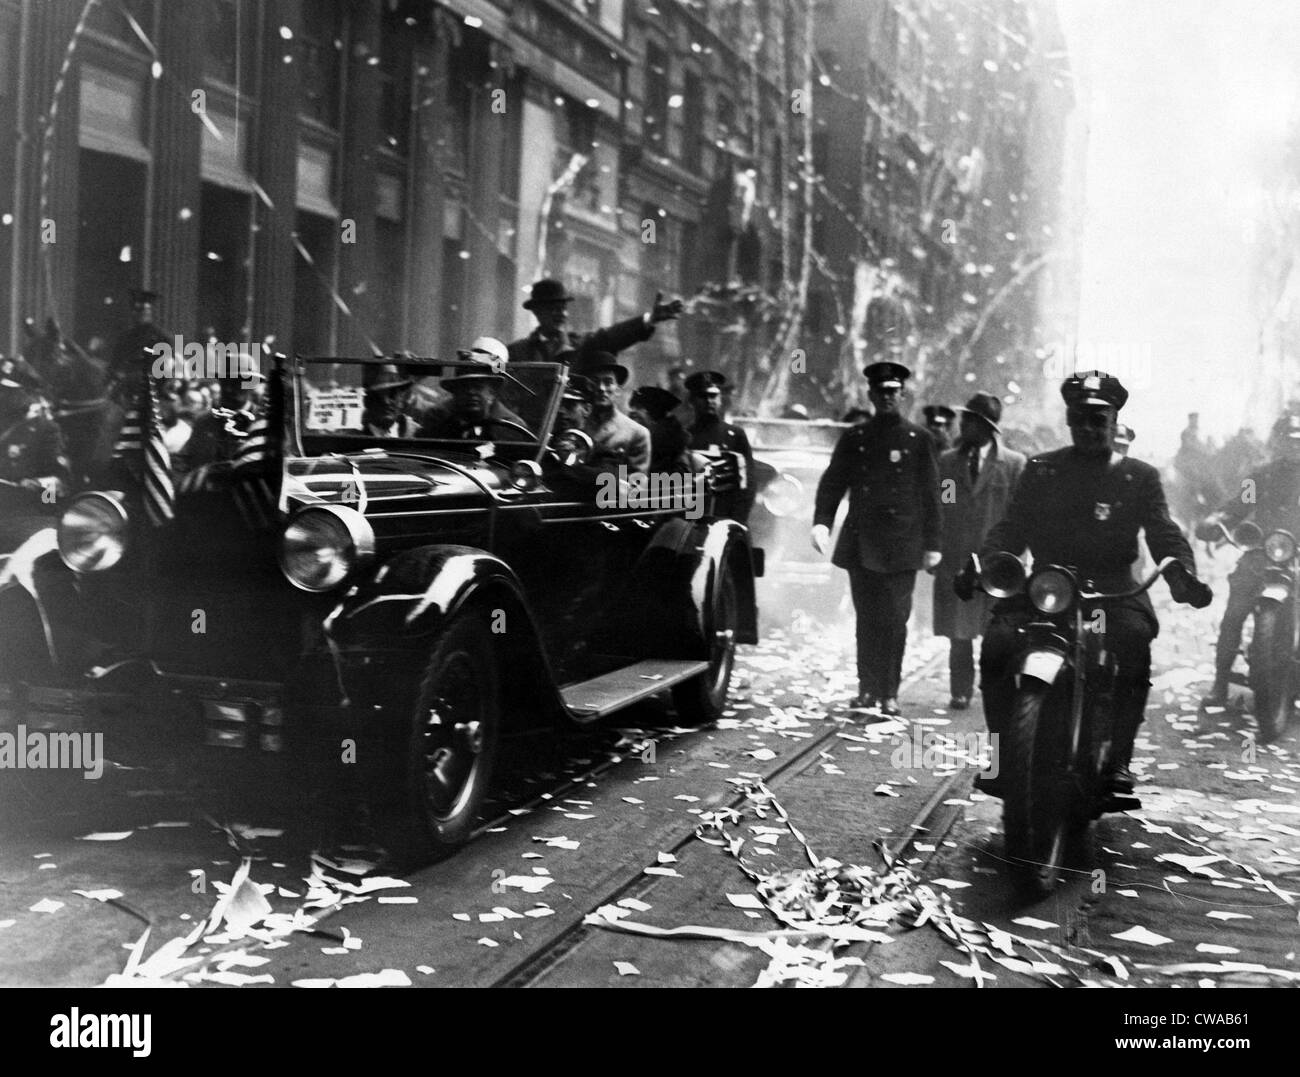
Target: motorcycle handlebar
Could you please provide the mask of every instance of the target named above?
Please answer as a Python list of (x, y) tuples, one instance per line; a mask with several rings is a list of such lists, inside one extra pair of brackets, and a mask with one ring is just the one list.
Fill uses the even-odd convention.
[(1177, 562), (1176, 558), (1170, 556), (1161, 560), (1150, 575), (1143, 581), (1131, 588), (1121, 592), (1094, 592), (1080, 591), (1080, 596), (1083, 600), (1092, 601), (1111, 599), (1121, 599), (1135, 596), (1148, 590), (1163, 574), (1166, 569)]

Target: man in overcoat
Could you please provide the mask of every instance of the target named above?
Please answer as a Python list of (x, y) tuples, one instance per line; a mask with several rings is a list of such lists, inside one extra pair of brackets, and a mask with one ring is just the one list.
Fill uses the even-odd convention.
[(935, 573), (933, 599), (933, 634), (949, 638), (950, 710), (966, 710), (975, 688), (974, 640), (982, 635), (992, 603), (981, 591), (971, 602), (960, 602), (953, 589), (953, 580), (971, 554), (978, 551), (988, 530), (1001, 519), (1026, 462), (1026, 456), (1002, 446), (1000, 426), (1002, 400), (984, 391), (974, 395), (960, 411), (959, 437), (956, 447), (940, 453), (939, 474), (942, 533), (942, 559)]

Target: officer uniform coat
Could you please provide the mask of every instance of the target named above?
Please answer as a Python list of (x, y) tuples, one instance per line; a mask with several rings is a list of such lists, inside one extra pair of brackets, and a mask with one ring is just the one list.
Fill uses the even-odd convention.
[(880, 574), (922, 569), (924, 551), (940, 550), (940, 499), (936, 453), (930, 432), (899, 417), (878, 415), (844, 432), (819, 483), (815, 500), (814, 523), (832, 527), (844, 492), (850, 493), (848, 514), (832, 555), (832, 564), (844, 569), (863, 568)]
[[(1190, 545), (1178, 525), (1170, 518), (1158, 470), (1149, 464), (1112, 451), (1108, 459), (1086, 456), (1071, 446), (1035, 456), (1028, 461), (1005, 514), (986, 536), (980, 551), (981, 558), (1002, 550), (1018, 556), (1029, 548), (1038, 567), (1052, 563), (1073, 567), (1100, 590), (1119, 591), (1132, 585), (1131, 567), (1138, 557), (1138, 533), (1144, 529), (1148, 548), (1157, 562), (1168, 556), (1175, 557), (1195, 576), (1195, 561)], [(1150, 619), (1153, 635), (1159, 628), (1148, 592), (1117, 602), (1117, 606), (1143, 612)], [(1023, 595), (999, 601), (994, 612), (1024, 608)]]
[(1002, 518), (1026, 463), (1026, 456), (1003, 446), (995, 434), (973, 487), (970, 476), (969, 451), (961, 446), (941, 452), (938, 463), (941, 507), (941, 561), (936, 571), (934, 583), (933, 634), (961, 640), (973, 640), (982, 634), (992, 602), (981, 591), (969, 602), (960, 601), (953, 589), (953, 581), (972, 553), (978, 552), (986, 533)]
[(717, 495), (713, 511), (717, 515), (746, 523), (755, 497), (753, 452), (745, 431), (739, 427), (718, 419), (698, 419), (690, 432), (688, 446), (690, 450), (703, 453), (716, 452), (735, 452), (741, 455), (745, 460), (744, 488), (734, 492), (728, 491)]
[(543, 336), (540, 325), (528, 336), (507, 344), (509, 362), (538, 362), (575, 361), (580, 353), (605, 352), (615, 354), (633, 345), (650, 339), (654, 333), (654, 327), (644, 315), (586, 334), (580, 334), (563, 329), (558, 337)]
[(648, 472), (651, 458), (651, 439), (649, 430), (615, 408), (609, 417), (602, 421), (596, 419), (594, 412), (585, 426), (585, 432), (594, 440), (593, 462), (626, 462), (629, 471)]

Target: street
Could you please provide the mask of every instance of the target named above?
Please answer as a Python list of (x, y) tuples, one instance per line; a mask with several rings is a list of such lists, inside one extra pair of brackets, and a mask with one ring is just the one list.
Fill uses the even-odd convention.
[[(1040, 904), (1022, 904), (1002, 869), (1000, 805), (970, 788), (980, 709), (947, 714), (945, 642), (914, 632), (905, 668), (903, 723), (867, 723), (844, 707), (852, 693), (851, 634), (796, 618), (741, 652), (727, 716), (713, 728), (682, 730), (659, 698), (639, 705), (609, 727), (522, 750), (476, 838), (456, 855), (401, 878), (366, 875), (365, 850), (313, 863), (313, 835), (279, 757), (149, 742), (126, 764), (108, 736), (103, 778), (6, 771), (0, 856), (0, 985), (59, 985), (169, 981), (199, 985), (664, 986), (1282, 986), (1296, 981), (1300, 816), (1294, 730), (1273, 746), (1256, 746), (1239, 697), (1221, 713), (1200, 713), (1229, 558), (1222, 553), (1204, 569), (1216, 586), (1215, 605), (1203, 612), (1171, 605), (1162, 584), (1155, 596), (1163, 625), (1153, 653), (1153, 692), (1135, 757), (1142, 811), (1102, 817), (1058, 893)], [(49, 696), (27, 724), (93, 730), (94, 717)]]

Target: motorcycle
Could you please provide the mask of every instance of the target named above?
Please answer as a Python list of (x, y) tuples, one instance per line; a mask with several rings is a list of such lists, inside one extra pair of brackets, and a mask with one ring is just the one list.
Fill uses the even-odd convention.
[(1023, 628), (1023, 646), (1017, 661), (1017, 681), (1006, 745), (998, 745), (1006, 850), (1037, 897), (1054, 890), (1068, 856), (1093, 820), (1104, 813), (1134, 810), (1142, 806), (1136, 796), (1112, 793), (1106, 780), (1112, 753), (1116, 659), (1106, 646), (1105, 611), (1109, 604), (1145, 592), (1176, 559), (1166, 557), (1145, 580), (1129, 589), (1112, 593), (1092, 591), (1072, 568), (1049, 564), (1030, 573), (1018, 557), (1000, 552), (980, 562), (973, 554), (970, 566), (981, 589), (994, 598), (1009, 598), (1025, 592), (1038, 615)]
[(1247, 651), (1248, 675), (1246, 682), (1252, 693), (1260, 741), (1267, 744), (1278, 738), (1285, 730), (1292, 713), (1294, 699), (1300, 685), (1300, 560), (1297, 556), (1297, 540), (1289, 531), (1278, 529), (1265, 536), (1261, 528), (1250, 520), (1239, 524), (1230, 532), (1220, 520), (1217, 525), (1225, 541), (1246, 553), (1262, 549), (1265, 559), (1260, 592), (1254, 604), (1252, 637)]

